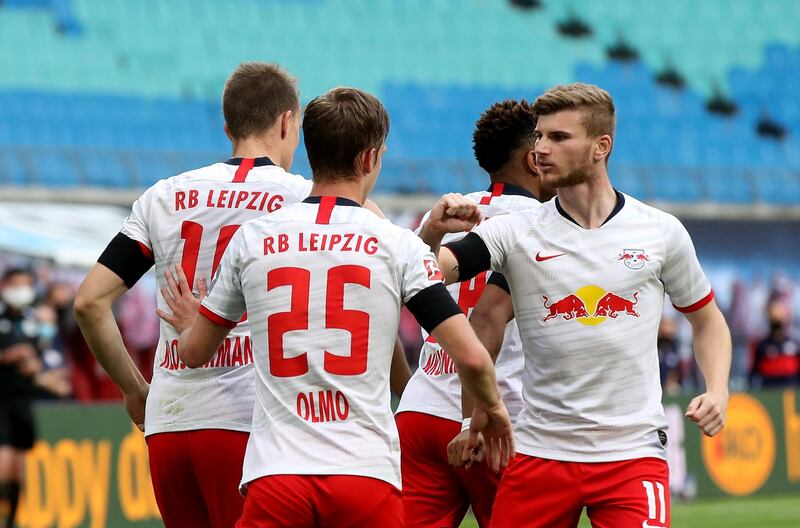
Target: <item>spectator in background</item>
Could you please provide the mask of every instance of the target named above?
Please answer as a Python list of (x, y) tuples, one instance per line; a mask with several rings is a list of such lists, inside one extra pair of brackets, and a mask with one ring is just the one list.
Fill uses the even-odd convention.
[(0, 521), (4, 527), (11, 528), (18, 504), (24, 463), (24, 452), (33, 447), (35, 434), (31, 404), (36, 391), (34, 377), (43, 369), (38, 350), (39, 326), (32, 309), (36, 294), (34, 275), (29, 269), (11, 268), (4, 273), (0, 285), (0, 370)]
[(160, 328), (159, 319), (155, 314), (153, 308), (153, 293), (156, 289), (156, 284), (145, 286), (140, 280), (119, 303), (117, 309), (117, 316), (125, 345), (131, 355), (135, 360), (144, 377), (148, 382), (152, 379), (155, 353), (158, 344)]
[(676, 395), (680, 393), (683, 376), (681, 366), (681, 358), (677, 340), (677, 334), (678, 326), (676, 320), (668, 317), (662, 317), (659, 325), (657, 341), (657, 345), (661, 383), (664, 392), (669, 395)]
[(66, 398), (72, 393), (71, 383), (63, 344), (59, 338), (58, 313), (50, 304), (44, 302), (36, 306), (34, 314), (38, 324), (38, 338), (37, 342), (43, 369), (34, 377), (36, 388), (35, 398), (51, 399), (55, 397)]
[(767, 308), (767, 316), (769, 324), (769, 332), (765, 338), (758, 343), (750, 375), (751, 386), (766, 388), (779, 388), (796, 386), (800, 380), (800, 345), (790, 337), (789, 329), (791, 322), (790, 312), (786, 304), (780, 301), (772, 301)]
[(75, 286), (69, 282), (56, 280), (51, 282), (45, 294), (43, 303), (53, 309), (55, 313), (57, 330), (54, 340), (54, 345), (63, 351), (68, 345), (69, 334), (77, 329), (77, 323), (74, 317), (73, 306), (75, 295)]
[(748, 367), (751, 338), (753, 334), (753, 315), (751, 307), (752, 301), (748, 286), (743, 280), (738, 279), (733, 282), (731, 299), (726, 312), (726, 319), (731, 329), (733, 352), (732, 358), (731, 389), (745, 390), (747, 386)]

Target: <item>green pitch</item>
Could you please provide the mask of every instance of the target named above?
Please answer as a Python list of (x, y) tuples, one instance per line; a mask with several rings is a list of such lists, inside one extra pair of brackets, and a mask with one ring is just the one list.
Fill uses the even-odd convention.
[[(800, 528), (800, 494), (745, 498), (731, 498), (699, 501), (692, 503), (675, 503), (672, 508), (672, 527), (678, 528)], [(477, 528), (477, 523), (469, 516), (462, 524), (461, 528)], [(590, 524), (585, 515), (581, 518), (580, 528), (589, 528)]]

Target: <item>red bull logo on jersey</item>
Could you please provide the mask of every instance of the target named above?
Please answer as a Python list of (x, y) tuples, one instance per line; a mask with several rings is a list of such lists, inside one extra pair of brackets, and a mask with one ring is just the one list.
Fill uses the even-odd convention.
[(546, 322), (560, 317), (564, 320), (575, 320), (582, 324), (592, 326), (602, 323), (608, 318), (615, 319), (621, 316), (627, 316), (640, 317), (635, 307), (638, 302), (638, 291), (633, 293), (630, 298), (607, 291), (597, 286), (589, 285), (579, 289), (574, 293), (559, 299), (553, 299), (543, 294), (543, 302), (546, 312), (541, 321)]
[(629, 269), (638, 270), (643, 268), (650, 259), (643, 249), (624, 249), (620, 255), (619, 255), (617, 260), (621, 260)]

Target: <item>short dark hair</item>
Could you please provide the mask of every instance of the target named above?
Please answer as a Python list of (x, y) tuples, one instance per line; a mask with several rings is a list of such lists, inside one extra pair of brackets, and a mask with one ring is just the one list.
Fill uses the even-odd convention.
[(494, 104), (481, 115), (476, 124), (473, 134), (473, 148), (476, 159), (481, 167), (490, 174), (499, 170), (510, 160), (513, 153), (523, 147), (534, 148), (537, 117), (529, 101), (508, 99)]
[(222, 99), (224, 120), (233, 139), (243, 139), (254, 134), (262, 133), (269, 129), (284, 112), (299, 110), (299, 94), (296, 84), (296, 80), (278, 65), (260, 62), (247, 62), (241, 64), (231, 75), (226, 82)]
[(389, 131), (389, 116), (381, 102), (373, 95), (357, 89), (340, 87), (331, 90), (313, 99), (306, 107), (303, 120), (304, 141), (310, 166), (315, 180), (319, 174), (324, 174), (327, 179), (353, 179), (356, 157), (362, 152), (371, 148), (380, 148), (385, 141)]
[(26, 275), (30, 277), (35, 280), (35, 274), (33, 270), (26, 267), (17, 266), (8, 268), (3, 272), (0, 282), (4, 283), (13, 277), (19, 275)]

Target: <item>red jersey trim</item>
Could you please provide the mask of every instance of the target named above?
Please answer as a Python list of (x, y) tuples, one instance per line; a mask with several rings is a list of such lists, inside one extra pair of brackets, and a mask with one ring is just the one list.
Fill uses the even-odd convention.
[(714, 293), (713, 289), (704, 297), (696, 302), (688, 306), (684, 307), (679, 307), (673, 303), (673, 306), (679, 311), (683, 313), (690, 313), (698, 310), (709, 303), (714, 299)]
[(322, 196), (321, 198), (315, 223), (320, 224), (329, 224), (330, 218), (334, 207), (336, 202), (336, 197), (332, 196)]
[(154, 259), (153, 254), (151, 249), (147, 247), (143, 242), (137, 241), (137, 243), (140, 248), (142, 252), (147, 258), (152, 260)]
[(199, 309), (199, 314), (205, 317), (209, 320), (216, 325), (231, 329), (235, 327), (238, 323), (227, 319), (215, 313), (203, 305), (201, 305)]
[(494, 197), (502, 195), (504, 190), (505, 184), (497, 182), (499, 183), (493, 183), (491, 189), (491, 195), (483, 197), (480, 201), (480, 205), (489, 205)]
[(243, 158), (240, 164), (237, 169), (233, 180), (231, 181), (234, 183), (241, 183), (245, 182), (249, 171), (253, 168), (255, 160), (254, 158)]

